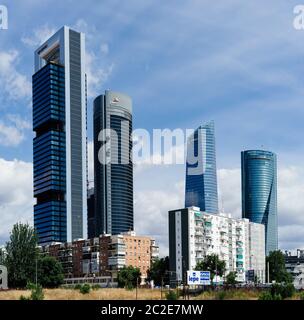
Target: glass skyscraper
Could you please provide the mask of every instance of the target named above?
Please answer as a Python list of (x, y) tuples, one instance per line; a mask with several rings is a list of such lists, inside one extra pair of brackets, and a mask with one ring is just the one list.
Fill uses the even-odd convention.
[(250, 150), (241, 152), (242, 172), (242, 214), (243, 218), (247, 218), (253, 222), (265, 224), (266, 255), (270, 252), (278, 249), (278, 236), (277, 213), (277, 164), (276, 155), (272, 152), (260, 150)]
[(218, 213), (218, 201), (217, 178), (216, 159), (214, 122), (212, 121), (201, 126), (188, 138), (187, 147), (186, 179), (185, 190), (185, 208), (193, 206), (199, 207), (203, 211), (210, 213)]
[(94, 102), (94, 166), (95, 220), (95, 236), (105, 233), (110, 234), (118, 234), (123, 232), (127, 232), (134, 229), (133, 196), (133, 177), (132, 148), (132, 103), (131, 98), (123, 94), (111, 91), (106, 91), (104, 95), (97, 97)]
[(60, 242), (71, 241), (78, 238), (86, 238), (87, 226), (87, 168), (86, 137), (86, 91), (84, 34), (74, 31), (67, 27), (63, 27), (35, 51), (35, 73), (33, 77), (33, 129), (35, 133), (33, 144), (34, 162), (34, 195), (36, 202), (34, 209), (34, 225), (38, 234), (39, 244), (54, 242)]

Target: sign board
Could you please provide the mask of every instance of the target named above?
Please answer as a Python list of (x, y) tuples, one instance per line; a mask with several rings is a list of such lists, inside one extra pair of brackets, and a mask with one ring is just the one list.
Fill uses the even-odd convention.
[(210, 280), (210, 272), (208, 271), (187, 271), (187, 284), (190, 285), (210, 285), (211, 281)]
[(4, 266), (0, 265), (0, 289), (6, 290), (8, 289), (7, 278), (7, 268)]
[(253, 270), (248, 270), (247, 275), (247, 280), (250, 281), (254, 282), (255, 278), (255, 271)]

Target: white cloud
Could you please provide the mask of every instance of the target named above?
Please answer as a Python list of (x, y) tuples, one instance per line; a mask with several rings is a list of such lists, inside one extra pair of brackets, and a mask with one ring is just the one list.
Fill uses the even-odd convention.
[(16, 146), (20, 144), (25, 138), (25, 130), (30, 129), (32, 124), (28, 121), (20, 117), (20, 115), (16, 114), (8, 114), (7, 117), (7, 121), (5, 124), (4, 122), (0, 120), (0, 145), (7, 146)]
[(33, 164), (17, 160), (9, 161), (0, 158), (0, 170), (1, 174), (0, 185), (0, 212), (1, 216), (0, 233), (0, 240), (3, 241), (8, 239), (10, 230), (11, 230), (13, 225), (17, 222), (21, 222), (25, 223), (28, 222), (32, 224), (33, 214), (32, 176), (32, 165)]
[(114, 64), (113, 63), (106, 67), (100, 67), (100, 63), (101, 63), (98, 58), (93, 52), (87, 50), (86, 55), (86, 71), (88, 83), (88, 96), (92, 98), (97, 96), (97, 95), (101, 93), (102, 86), (103, 86), (108, 79), (112, 73), (114, 68)]
[(138, 234), (154, 237), (160, 247), (160, 255), (168, 255), (168, 211), (174, 209), (183, 207), (184, 196), (183, 195), (183, 182), (175, 184), (171, 189), (156, 189), (141, 191), (138, 190), (135, 194), (135, 229)]
[(103, 55), (107, 55), (109, 52), (109, 45), (106, 43), (102, 43), (100, 46), (100, 51)]
[(16, 50), (12, 50), (8, 51), (0, 51), (0, 81), (2, 84), (2, 89), (11, 100), (16, 100), (25, 98), (29, 98), (31, 95), (31, 84), (28, 78), (24, 75), (17, 71), (16, 67), (19, 61), (19, 52)]
[(55, 28), (49, 26), (49, 25), (46, 24), (34, 30), (33, 31), (31, 35), (25, 36), (22, 37), (21, 40), (24, 44), (28, 46), (33, 48), (38, 47), (44, 42), (52, 35), (56, 32)]

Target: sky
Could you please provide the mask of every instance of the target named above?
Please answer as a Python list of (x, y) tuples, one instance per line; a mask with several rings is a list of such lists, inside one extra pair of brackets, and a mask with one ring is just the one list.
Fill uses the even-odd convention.
[[(282, 249), (304, 248), (304, 144), (303, 140), (304, 98), (304, 31), (295, 30), (293, 26), (294, 15), (293, 8), (302, 1), (284, 0), (253, 1), (233, 0), (218, 1), (210, 0), (143, 0), (62, 1), (36, 0), (0, 0), (0, 4), (7, 5), (9, 22), (8, 30), (0, 30), (0, 245), (6, 242), (13, 224), (18, 221), (32, 223), (33, 217), (32, 170), (32, 133), (31, 77), (34, 71), (34, 49), (65, 24), (86, 34), (86, 70), (88, 78), (88, 125), (90, 172), (92, 177), (92, 100), (98, 95), (109, 89), (126, 93), (133, 99), (133, 127), (151, 130), (156, 129), (196, 128), (209, 120), (215, 121), (220, 208), (236, 217), (241, 218), (240, 167), (240, 152), (245, 149), (265, 149), (275, 152), (278, 158), (278, 196), (279, 244)], [(135, 166), (134, 172), (135, 198), (135, 228), (138, 234), (152, 235), (159, 242), (162, 256), (168, 253), (168, 230), (167, 211), (184, 206), (185, 165), (149, 165), (143, 163)]]

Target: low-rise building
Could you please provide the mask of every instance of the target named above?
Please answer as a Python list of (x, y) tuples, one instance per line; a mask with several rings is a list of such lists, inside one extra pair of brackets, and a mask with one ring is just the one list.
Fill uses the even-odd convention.
[[(182, 281), (187, 270), (194, 270), (198, 262), (204, 260), (206, 256), (213, 254), (217, 254), (221, 260), (225, 261), (226, 269), (225, 275), (232, 271), (237, 273), (237, 281), (244, 282), (248, 280), (248, 275), (253, 273), (261, 283), (265, 281), (265, 238), (264, 225), (250, 222), (248, 219), (233, 219), (231, 215), (222, 213), (218, 214), (211, 214), (200, 211), (200, 208), (194, 207), (189, 208), (169, 211), (169, 246), (170, 268), (171, 273), (175, 275), (175, 280)], [(224, 281), (218, 277), (215, 281)]]
[(50, 255), (56, 258), (62, 264), (66, 278), (88, 277), (97, 276), (111, 276), (115, 279), (119, 270), (125, 266), (134, 266), (140, 269), (143, 281), (147, 276), (147, 272), (151, 266), (151, 262), (158, 257), (159, 251), (154, 239), (146, 236), (136, 236), (135, 232), (130, 232), (117, 235), (101, 235), (100, 237), (85, 240), (81, 239), (68, 243), (56, 243), (42, 247), (42, 253)]

